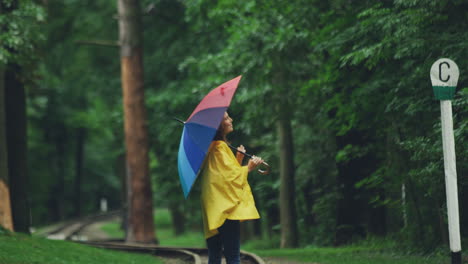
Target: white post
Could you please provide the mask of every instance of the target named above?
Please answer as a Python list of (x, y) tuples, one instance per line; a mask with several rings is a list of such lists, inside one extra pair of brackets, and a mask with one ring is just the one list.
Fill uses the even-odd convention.
[(107, 199), (105, 198), (101, 198), (100, 203), (100, 208), (101, 212), (105, 212), (103, 213), (107, 212), (108, 208), (107, 203)]
[(450, 247), (452, 252), (460, 252), (461, 250), (459, 219), (458, 195), (457, 184), (456, 161), (455, 154), (455, 147), (453, 130), (452, 107), (451, 100), (440, 100), (441, 112), (442, 136), (443, 145), (444, 165), (445, 175), (446, 191), (448, 215), (448, 222), (450, 238)]
[(441, 114), (442, 139), (443, 145), (444, 166), (446, 189), (449, 235), (452, 264), (461, 264), (461, 248), (459, 218), (458, 195), (456, 167), (455, 148), (453, 129), (452, 109), (451, 100), (454, 96), (459, 74), (458, 66), (450, 59), (443, 58), (436, 61), (431, 68), (430, 75), (434, 93), (437, 99), (440, 100)]

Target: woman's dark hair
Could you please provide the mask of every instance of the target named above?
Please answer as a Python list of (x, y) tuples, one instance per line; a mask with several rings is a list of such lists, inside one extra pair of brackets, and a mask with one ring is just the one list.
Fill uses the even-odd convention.
[(222, 123), (221, 123), (218, 128), (215, 135), (213, 140), (216, 141), (216, 140), (220, 140), (225, 141), (226, 139), (224, 135), (223, 137), (222, 128)]

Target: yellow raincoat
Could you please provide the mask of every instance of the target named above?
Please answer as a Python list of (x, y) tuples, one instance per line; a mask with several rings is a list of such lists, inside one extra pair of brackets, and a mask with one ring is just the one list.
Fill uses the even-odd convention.
[(222, 226), (226, 219), (235, 220), (248, 220), (261, 218), (256, 208), (252, 192), (247, 180), (248, 174), (248, 166), (241, 166), (227, 144), (223, 141), (213, 141), (210, 147), (209, 152), (205, 160), (201, 177), (202, 191), (201, 198), (205, 239), (218, 234), (217, 229)]

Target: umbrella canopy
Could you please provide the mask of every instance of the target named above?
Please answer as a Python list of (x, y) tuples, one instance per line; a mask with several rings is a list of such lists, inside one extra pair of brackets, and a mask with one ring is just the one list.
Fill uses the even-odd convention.
[(242, 76), (239, 76), (222, 84), (207, 94), (198, 105), (187, 120), (184, 122), (184, 126), (179, 147), (178, 158), (178, 168), (179, 176), (185, 199), (187, 197), (196, 179), (211, 143), (222, 120), (225, 112), (229, 106)]

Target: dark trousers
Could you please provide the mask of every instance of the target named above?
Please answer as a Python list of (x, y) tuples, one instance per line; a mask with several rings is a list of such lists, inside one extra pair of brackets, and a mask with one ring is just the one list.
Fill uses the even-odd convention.
[(209, 259), (208, 264), (220, 264), (221, 262), (223, 252), (225, 257), (227, 264), (240, 264), (240, 222), (237, 220), (226, 220), (224, 224), (218, 229), (219, 234), (216, 235), (207, 239), (207, 243), (209, 254)]

